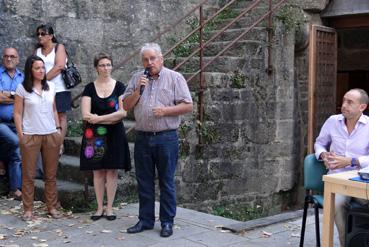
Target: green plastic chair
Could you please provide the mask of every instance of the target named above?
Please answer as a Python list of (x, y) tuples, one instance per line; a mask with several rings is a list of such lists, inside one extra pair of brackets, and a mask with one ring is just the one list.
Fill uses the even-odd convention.
[(310, 154), (305, 157), (304, 162), (304, 188), (308, 191), (305, 197), (304, 208), (301, 231), (300, 246), (303, 247), (304, 243), (305, 228), (306, 224), (307, 211), (310, 204), (314, 204), (315, 218), (316, 240), (316, 246), (320, 247), (319, 217), (319, 208), (323, 208), (323, 199), (324, 183), (322, 179), (323, 175), (327, 174), (327, 170), (325, 166), (323, 161), (318, 161), (314, 154)]

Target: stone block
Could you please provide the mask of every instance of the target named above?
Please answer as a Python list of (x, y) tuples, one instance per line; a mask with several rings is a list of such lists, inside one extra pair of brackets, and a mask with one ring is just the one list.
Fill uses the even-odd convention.
[(230, 102), (240, 100), (240, 94), (239, 90), (230, 88), (223, 88), (221, 89), (211, 89), (210, 92), (211, 97), (214, 103), (215, 102)]
[(188, 183), (201, 183), (206, 182), (209, 178), (208, 165), (204, 162), (199, 161), (197, 162), (187, 162), (183, 168), (182, 175), (181, 173), (183, 182)]
[(278, 120), (280, 121), (276, 121), (276, 141), (282, 142), (287, 139), (287, 140), (291, 140), (293, 139), (294, 131), (293, 133), (294, 125), (294, 120)]
[(184, 183), (177, 186), (177, 198), (180, 203), (188, 203), (201, 202), (209, 200), (217, 200), (219, 192), (221, 191), (223, 186), (222, 181), (209, 181), (205, 183)]
[(247, 121), (241, 129), (241, 135), (243, 138), (251, 143), (258, 144), (265, 144), (269, 143), (275, 139), (276, 132), (275, 134), (276, 129), (275, 122), (272, 122), (268, 120), (262, 121), (253, 120), (255, 121)]
[(222, 161), (218, 161), (214, 160), (209, 162), (209, 173), (212, 175), (213, 179), (231, 179), (239, 177), (239, 174), (242, 174), (243, 167), (243, 163), (238, 162)]

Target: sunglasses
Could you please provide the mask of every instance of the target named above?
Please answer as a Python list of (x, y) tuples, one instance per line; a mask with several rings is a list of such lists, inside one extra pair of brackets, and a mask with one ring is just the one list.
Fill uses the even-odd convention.
[(42, 36), (43, 37), (46, 35), (48, 35), (48, 33), (44, 32), (37, 32), (36, 35), (36, 37)]

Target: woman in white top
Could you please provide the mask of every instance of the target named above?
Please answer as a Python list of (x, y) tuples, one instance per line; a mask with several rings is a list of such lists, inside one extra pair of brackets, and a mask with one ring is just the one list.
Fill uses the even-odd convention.
[(46, 78), (48, 82), (52, 82), (55, 86), (56, 96), (56, 106), (59, 118), (59, 125), (61, 128), (62, 143), (60, 151), (60, 156), (63, 152), (64, 148), (63, 144), (67, 129), (67, 117), (66, 112), (71, 110), (71, 93), (66, 87), (61, 75), (61, 71), (65, 68), (67, 56), (65, 48), (63, 44), (58, 44), (57, 40), (55, 36), (53, 28), (49, 24), (44, 24), (37, 27), (37, 32), (36, 33), (38, 40), (38, 47), (35, 54), (41, 58), (42, 58), (45, 64), (46, 72)]
[(51, 83), (47, 83), (44, 63), (42, 59), (34, 55), (27, 58), (25, 66), (25, 78), (22, 84), (19, 84), (16, 91), (14, 106), (14, 119), (18, 135), (22, 159), (22, 196), (24, 212), (23, 219), (27, 221), (33, 219), (34, 184), (34, 180), (36, 173), (37, 156), (41, 152), (43, 163), (45, 188), (44, 193), (45, 200), (48, 212), (53, 218), (59, 218), (63, 215), (56, 210), (57, 202), (56, 176), (61, 139), (59, 122), (55, 104), (55, 86)]

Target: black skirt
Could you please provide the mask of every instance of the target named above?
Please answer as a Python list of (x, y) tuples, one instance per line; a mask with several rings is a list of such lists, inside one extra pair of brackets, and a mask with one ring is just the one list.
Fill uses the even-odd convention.
[(97, 125), (90, 124), (86, 124), (83, 136), (80, 157), (80, 170), (88, 170), (111, 169), (123, 169), (128, 172), (131, 168), (131, 162), (129, 148), (123, 123), (122, 122), (117, 124), (111, 125), (95, 124)]

